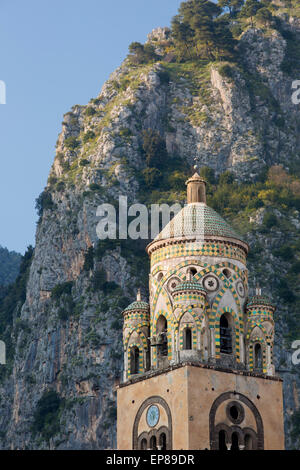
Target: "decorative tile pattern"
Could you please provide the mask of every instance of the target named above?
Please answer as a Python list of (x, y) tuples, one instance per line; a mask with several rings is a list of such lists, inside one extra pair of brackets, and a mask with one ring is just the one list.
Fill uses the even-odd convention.
[(258, 337), (255, 337), (251, 339), (249, 347), (249, 367), (250, 371), (254, 371), (254, 352), (255, 344), (260, 343), (261, 343), (262, 351), (262, 365), (263, 373), (267, 373), (266, 353), (266, 351), (265, 344), (263, 339)]
[(187, 327), (182, 327), (179, 332), (179, 348), (180, 350), (184, 350), (184, 337), (185, 331), (186, 329), (190, 329), (192, 333), (192, 348), (193, 350), (197, 350), (197, 329), (195, 325), (190, 325)]
[(206, 296), (206, 292), (204, 288), (203, 288), (201, 284), (193, 280), (191, 281), (185, 281), (181, 283), (180, 283), (174, 288), (172, 292), (173, 296), (178, 292), (186, 291), (190, 291), (195, 292), (193, 291), (198, 291), (200, 296), (201, 295)]
[(149, 328), (149, 322), (145, 323), (143, 323), (139, 324), (132, 328), (130, 332), (129, 332), (124, 340), (124, 350), (126, 350), (128, 345), (129, 340), (131, 336), (134, 331), (138, 334), (142, 342), (144, 349), (147, 350), (148, 348), (148, 343), (145, 335), (143, 331), (142, 330), (143, 327)]
[(144, 310), (149, 311), (149, 305), (147, 302), (139, 301), (134, 301), (134, 302), (129, 305), (129, 306), (125, 308), (124, 312), (134, 310)]
[(192, 203), (187, 205), (169, 222), (155, 239), (155, 240), (159, 240), (171, 238), (195, 236), (202, 237), (206, 235), (232, 238), (243, 241), (242, 237), (215, 211), (210, 207), (203, 203)]
[(207, 242), (200, 243), (187, 241), (181, 243), (164, 246), (154, 251), (151, 255), (151, 267), (157, 263), (172, 258), (183, 257), (200, 256), (223, 257), (238, 260), (245, 264), (246, 262), (246, 253), (239, 247), (229, 243), (217, 241), (215, 243)]

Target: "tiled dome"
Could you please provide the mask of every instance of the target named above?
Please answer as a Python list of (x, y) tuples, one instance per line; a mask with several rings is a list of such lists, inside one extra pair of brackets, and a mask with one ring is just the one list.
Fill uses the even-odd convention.
[(157, 241), (172, 238), (179, 238), (184, 237), (191, 238), (195, 237), (200, 239), (206, 236), (212, 236), (232, 238), (243, 241), (242, 237), (214, 210), (202, 202), (197, 202), (195, 203), (191, 203), (185, 206), (164, 228), (154, 240)]
[(187, 281), (183, 281), (182, 283), (180, 283), (173, 289), (172, 294), (175, 294), (179, 292), (186, 291), (199, 291), (204, 295), (206, 295), (206, 291), (205, 290), (199, 282), (191, 280)]
[(259, 305), (267, 306), (275, 308), (275, 306), (269, 297), (265, 295), (254, 295), (256, 296), (249, 297), (247, 304), (247, 308), (251, 308), (255, 306), (261, 306)]
[(134, 301), (134, 302), (129, 305), (129, 306), (124, 309), (124, 312), (128, 311), (137, 310), (149, 310), (149, 305), (147, 302), (141, 301)]

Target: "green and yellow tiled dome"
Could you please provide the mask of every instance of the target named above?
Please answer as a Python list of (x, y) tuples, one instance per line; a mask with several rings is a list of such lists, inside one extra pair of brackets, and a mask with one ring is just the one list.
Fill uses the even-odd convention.
[(265, 295), (257, 294), (257, 295), (250, 297), (249, 298), (246, 307), (248, 308), (246, 309), (251, 309), (257, 306), (265, 306), (270, 307), (275, 309), (276, 308), (275, 306), (269, 297)]
[(172, 238), (180, 238), (184, 237), (201, 239), (207, 236), (224, 237), (241, 241), (243, 241), (242, 237), (237, 232), (213, 209), (202, 202), (198, 202), (194, 203), (191, 203), (185, 206), (164, 228), (154, 240), (157, 241)]
[(206, 291), (199, 282), (191, 280), (187, 280), (189, 281), (184, 281), (180, 283), (173, 289), (172, 294), (174, 295), (181, 292), (190, 291), (195, 291), (199, 292), (204, 296), (206, 296)]
[(124, 312), (135, 310), (149, 310), (149, 305), (147, 302), (141, 301), (134, 301), (134, 302), (129, 305), (129, 306), (124, 309)]

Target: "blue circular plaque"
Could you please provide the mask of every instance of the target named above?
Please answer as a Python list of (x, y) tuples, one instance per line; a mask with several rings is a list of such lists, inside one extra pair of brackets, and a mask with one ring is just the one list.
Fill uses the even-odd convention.
[(146, 418), (147, 420), (147, 424), (150, 426), (148, 427), (152, 427), (156, 426), (159, 420), (160, 415), (158, 407), (156, 405), (152, 405), (148, 408)]

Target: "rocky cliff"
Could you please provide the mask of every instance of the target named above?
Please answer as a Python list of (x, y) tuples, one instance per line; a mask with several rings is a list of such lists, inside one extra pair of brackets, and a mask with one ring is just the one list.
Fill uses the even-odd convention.
[[(122, 310), (134, 297), (138, 287), (146, 285), (148, 266), (143, 244), (127, 241), (99, 241), (96, 232), (97, 222), (96, 209), (102, 202), (117, 205), (120, 194), (128, 197), (128, 202), (184, 202), (184, 182), (192, 165), (197, 163), (210, 178), (209, 200), (247, 239), (252, 249), (249, 259), (250, 278), (261, 286), (277, 303), (276, 366), (284, 381), (287, 447), (298, 449), (300, 368), (291, 363), (291, 342), (300, 337), (297, 321), (300, 248), (298, 237), (300, 225), (300, 198), (299, 109), (291, 102), (292, 82), (298, 78), (299, 63), (291, 63), (291, 54), (300, 58), (300, 18), (278, 9), (277, 21), (265, 26), (248, 24), (237, 38), (237, 58), (229, 63), (205, 60), (177, 63), (170, 52), (172, 48), (169, 30), (161, 28), (150, 33), (148, 41), (155, 49), (158, 60), (137, 64), (128, 59), (111, 76), (97, 97), (84, 106), (76, 105), (65, 115), (54, 161), (46, 187), (37, 204), (40, 216), (36, 237), (36, 244), (28, 278), (25, 304), (19, 302), (7, 330), (11, 338), (7, 370), (1, 375), (0, 428), (0, 447), (18, 449), (103, 449), (116, 447), (116, 409), (114, 388), (122, 377)], [(155, 152), (160, 152), (162, 162), (149, 164)], [(153, 155), (149, 149), (149, 138), (154, 146)]]
[(18, 274), (19, 269), (21, 260), (21, 255), (13, 251), (11, 252), (7, 249), (0, 246), (0, 286), (6, 286), (14, 282)]

